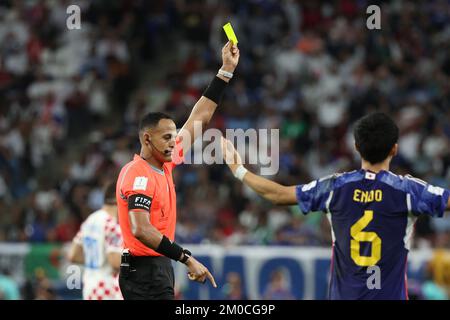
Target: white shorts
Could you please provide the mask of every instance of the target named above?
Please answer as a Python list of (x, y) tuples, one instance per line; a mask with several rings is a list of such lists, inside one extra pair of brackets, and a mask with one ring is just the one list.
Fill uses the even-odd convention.
[(123, 300), (118, 281), (118, 276), (101, 277), (97, 276), (93, 276), (89, 277), (85, 277), (83, 284), (83, 300)]

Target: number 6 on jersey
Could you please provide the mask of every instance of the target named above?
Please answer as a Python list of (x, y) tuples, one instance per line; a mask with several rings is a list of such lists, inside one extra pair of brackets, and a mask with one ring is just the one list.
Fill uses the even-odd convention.
[[(351, 248), (351, 257), (355, 263), (359, 266), (372, 266), (376, 264), (381, 258), (381, 245), (382, 241), (375, 232), (368, 232), (362, 231), (373, 219), (373, 210), (365, 210), (363, 217), (358, 220), (351, 228), (350, 232), (352, 237), (350, 246)], [(360, 242), (371, 242), (371, 256), (360, 256)]]

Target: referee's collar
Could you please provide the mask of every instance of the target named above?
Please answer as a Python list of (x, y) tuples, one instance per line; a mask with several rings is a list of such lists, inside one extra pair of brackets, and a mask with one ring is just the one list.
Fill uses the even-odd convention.
[(149, 163), (139, 155), (138, 154), (134, 154), (134, 156), (133, 160), (138, 160), (143, 161), (153, 169), (153, 170), (162, 175), (165, 175), (164, 170), (162, 170), (154, 166)]

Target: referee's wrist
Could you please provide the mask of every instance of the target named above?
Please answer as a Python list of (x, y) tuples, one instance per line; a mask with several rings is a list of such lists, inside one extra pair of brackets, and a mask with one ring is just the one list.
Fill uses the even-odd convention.
[(187, 266), (189, 266), (190, 265), (192, 261), (191, 256), (189, 256), (185, 262), (181, 262)]
[(234, 68), (225, 66), (222, 66), (218, 71), (216, 75), (219, 78), (228, 83), (233, 77)]
[(179, 260), (179, 262), (184, 263), (182, 264), (188, 265), (191, 259), (192, 254), (189, 250), (185, 249), (183, 249), (183, 252)]
[(224, 70), (225, 71), (230, 73), (234, 73), (235, 69), (235, 66), (223, 64), (220, 69)]
[(229, 82), (231, 79), (232, 78), (228, 78), (218, 73), (217, 75), (216, 73), (216, 77), (227, 83), (229, 83)]
[(217, 74), (213, 79), (205, 90), (202, 95), (207, 98), (211, 100), (217, 104), (219, 104), (223, 95), (224, 92), (228, 84), (229, 79), (224, 77), (224, 76)]
[(155, 250), (157, 252), (173, 260), (178, 261), (183, 258), (183, 254), (186, 250), (184, 249), (176, 243), (171, 241), (171, 240), (164, 235), (163, 234), (161, 241), (159, 245)]

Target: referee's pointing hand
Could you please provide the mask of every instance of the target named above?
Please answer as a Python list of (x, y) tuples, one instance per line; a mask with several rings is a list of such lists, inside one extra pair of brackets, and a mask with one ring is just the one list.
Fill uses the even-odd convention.
[(187, 260), (186, 265), (188, 269), (188, 276), (190, 280), (199, 282), (204, 283), (207, 277), (215, 288), (217, 288), (217, 285), (214, 278), (207, 268), (193, 257), (189, 257), (188, 262)]

